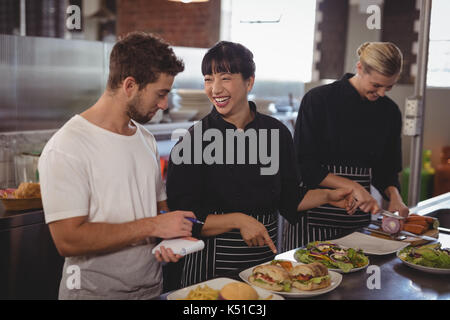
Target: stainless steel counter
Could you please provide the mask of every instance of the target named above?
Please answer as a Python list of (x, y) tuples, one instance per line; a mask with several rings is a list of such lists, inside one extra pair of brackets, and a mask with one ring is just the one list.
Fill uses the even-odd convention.
[[(341, 285), (333, 291), (327, 294), (315, 298), (318, 299), (354, 299), (369, 300), (386, 299), (390, 300), (395, 299), (419, 300), (439, 299), (446, 300), (450, 299), (450, 275), (440, 275), (427, 273), (411, 268), (398, 259), (394, 253), (389, 255), (379, 256), (373, 255), (369, 256), (370, 266), (378, 266), (381, 277), (381, 289), (369, 289), (367, 284), (372, 273), (367, 273), (367, 270), (362, 270), (354, 273), (344, 274)], [(420, 202), (416, 207), (410, 209), (410, 213), (416, 213), (420, 215), (434, 215), (437, 213), (445, 214), (445, 218), (450, 215), (450, 193), (449, 193)], [(445, 232), (440, 232), (438, 240), (444, 248), (450, 248), (450, 235)], [(292, 260), (295, 249), (275, 256), (278, 259), (285, 259)]]
[[(335, 300), (426, 300), (434, 299), (445, 300), (450, 300), (450, 276), (426, 273), (409, 267), (399, 260), (395, 254), (380, 256), (369, 255), (370, 265), (379, 267), (380, 283), (380, 289), (370, 289), (376, 271), (367, 272), (371, 269), (362, 270), (352, 273), (344, 274), (343, 279), (339, 287), (329, 293), (315, 297), (314, 299)], [(443, 247), (450, 247), (450, 235), (440, 233), (438, 241), (441, 242)], [(277, 254), (276, 259), (283, 259), (292, 260), (295, 249), (278, 255)]]
[[(6, 212), (0, 204), (0, 251), (2, 255), (0, 262), (0, 283), (5, 285), (0, 285), (0, 299), (55, 299), (61, 275), (63, 259), (58, 255), (44, 220), (43, 210), (39, 210), (11, 213)], [(345, 274), (341, 285), (333, 291), (324, 295), (316, 297), (315, 299), (442, 299), (450, 299), (450, 276), (425, 273), (411, 268), (402, 263), (394, 254), (382, 256), (370, 256), (370, 265), (374, 265), (379, 267), (381, 278), (381, 289), (368, 289), (367, 283), (371, 275), (364, 270), (349, 274)], [(450, 215), (450, 193), (424, 201), (410, 210), (422, 215), (442, 212), (446, 215)], [(450, 234), (441, 232), (438, 239), (444, 247), (450, 247)], [(292, 258), (294, 250), (277, 256), (277, 258)], [(230, 274), (230, 277), (237, 278), (237, 274)]]
[(45, 224), (43, 210), (38, 210), (10, 213), (4, 211), (3, 205), (0, 205), (0, 250), (1, 254), (0, 263), (0, 300), (5, 299), (56, 299), (58, 294), (58, 290), (62, 272), (62, 267), (64, 260), (58, 253), (51, 237), (48, 226)]
[[(426, 273), (409, 267), (396, 257), (396, 253), (382, 256), (369, 255), (370, 264), (376, 271), (369, 269), (360, 270), (360, 271), (343, 275), (343, 279), (339, 287), (329, 293), (311, 298), (317, 300), (450, 300), (450, 275), (443, 275)], [(411, 211), (420, 215), (432, 215), (437, 212), (441, 212), (446, 215), (450, 215), (450, 193), (445, 194), (419, 203), (417, 207), (411, 209)], [(442, 232), (439, 235), (438, 241), (442, 243), (442, 247), (446, 248), (450, 248), (450, 234)], [(295, 249), (277, 255), (275, 259), (283, 259), (295, 261), (294, 256)], [(379, 272), (380, 278), (380, 288), (372, 288), (373, 280), (375, 276), (375, 272)], [(228, 277), (241, 280), (236, 272), (232, 272)], [(169, 293), (164, 293), (160, 298), (165, 299)]]

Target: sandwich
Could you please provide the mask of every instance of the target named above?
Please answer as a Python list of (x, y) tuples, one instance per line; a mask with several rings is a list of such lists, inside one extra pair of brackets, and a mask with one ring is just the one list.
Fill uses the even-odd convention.
[(328, 287), (331, 283), (330, 277), (328, 273), (328, 268), (319, 262), (311, 263), (310, 264), (298, 265), (293, 268), (290, 273), (292, 282), (292, 286), (300, 290), (304, 291), (308, 291), (315, 290)]
[(245, 283), (241, 282), (233, 282), (226, 285), (220, 290), (219, 299), (224, 300), (258, 300), (259, 296), (255, 289), (249, 285)]
[(287, 271), (281, 267), (276, 265), (261, 265), (256, 267), (252, 270), (252, 274), (249, 278), (249, 282), (258, 286), (262, 288), (274, 291), (290, 291), (290, 279), (289, 275)]

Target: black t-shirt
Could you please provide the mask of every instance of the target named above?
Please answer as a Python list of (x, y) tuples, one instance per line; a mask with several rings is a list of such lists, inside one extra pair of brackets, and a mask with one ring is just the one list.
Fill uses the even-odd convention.
[[(244, 133), (249, 135), (251, 130), (256, 134), (257, 143), (246, 141), (245, 146), (245, 164), (238, 164), (238, 143), (234, 142), (234, 161), (227, 161), (225, 157), (230, 156), (231, 149), (227, 149), (227, 131), (232, 132), (237, 129), (234, 125), (224, 120), (215, 108), (204, 118), (195, 125), (189, 129), (191, 164), (174, 162), (174, 154), (183, 155), (186, 149), (180, 152), (181, 144), (185, 139), (187, 135), (183, 137), (172, 150), (168, 168), (167, 183), (168, 206), (172, 210), (184, 210), (193, 211), (199, 220), (205, 220), (208, 214), (221, 213), (240, 212), (251, 215), (266, 213), (273, 213), (278, 210), (285, 218), (295, 222), (299, 214), (297, 207), (305, 194), (306, 190), (300, 186), (300, 181), (295, 162), (295, 154), (291, 132), (281, 122), (274, 118), (256, 112), (256, 107), (253, 102), (249, 102), (249, 106), (255, 117), (244, 129)], [(206, 164), (204, 160), (199, 164), (194, 163), (194, 145), (196, 127), (201, 129), (202, 137), (207, 129), (219, 130), (223, 138), (223, 163)], [(270, 154), (271, 150), (278, 155), (278, 168), (274, 174), (266, 175), (261, 174), (261, 169), (273, 166), (275, 170), (275, 154)], [(268, 151), (261, 154), (270, 155), (272, 164), (268, 164), (259, 154), (262, 146)], [(208, 149), (215, 140), (203, 141), (201, 148), (202, 152)], [(250, 160), (250, 154), (255, 155), (255, 149), (258, 154), (256, 163)], [(271, 134), (273, 128), (278, 132), (278, 137)], [(195, 226), (194, 233), (200, 232), (199, 226)], [(279, 147), (273, 149), (274, 143)]]
[(300, 108), (295, 128), (294, 141), (299, 169), (303, 174), (303, 179), (308, 187), (314, 188), (329, 174), (326, 165), (345, 165), (372, 168), (372, 183), (385, 198), (384, 190), (389, 186), (395, 186), (399, 189), (398, 173), (402, 170), (401, 137), (402, 118), (398, 105), (386, 96), (381, 97), (374, 101), (363, 99), (349, 81), (353, 74), (346, 74), (342, 79), (329, 84), (312, 89), (303, 97)]

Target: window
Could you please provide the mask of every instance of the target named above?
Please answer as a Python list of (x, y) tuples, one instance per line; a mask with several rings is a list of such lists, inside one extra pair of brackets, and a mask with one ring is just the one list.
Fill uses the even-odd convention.
[(253, 52), (256, 65), (256, 75), (257, 79), (310, 82), (311, 78), (313, 54), (316, 0), (310, 0), (295, 1), (289, 0), (245, 0), (223, 1), (222, 5), (230, 10), (225, 16), (228, 21), (226, 34), (222, 33), (222, 39), (240, 43), (246, 46)]
[(450, 87), (450, 22), (449, 18), (450, 12), (450, 1), (446, 0), (433, 0), (432, 5), (430, 33), (429, 51), (428, 64), (427, 85), (435, 87)]

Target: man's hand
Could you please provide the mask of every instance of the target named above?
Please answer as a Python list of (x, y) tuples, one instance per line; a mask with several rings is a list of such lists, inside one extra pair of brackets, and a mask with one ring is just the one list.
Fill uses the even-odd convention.
[[(178, 254), (174, 254), (172, 250), (169, 248), (166, 249), (164, 246), (161, 246), (161, 251), (156, 249), (155, 254), (156, 259), (160, 262), (165, 262), (167, 263), (172, 262), (174, 263), (179, 261), (183, 256)], [(182, 239), (186, 239), (185, 240), (197, 241), (198, 239), (191, 237), (186, 237)]]
[(158, 215), (153, 218), (156, 224), (154, 232), (155, 232), (156, 237), (166, 239), (182, 237), (188, 237), (192, 236), (192, 229), (193, 223), (185, 218), (189, 217), (192, 218), (196, 218), (193, 212), (189, 211), (173, 211), (167, 213)]

